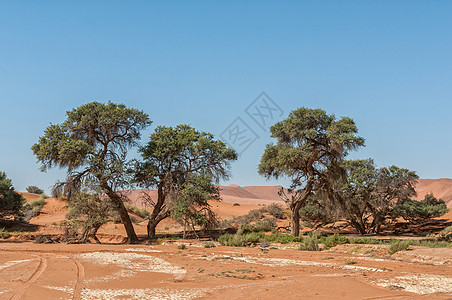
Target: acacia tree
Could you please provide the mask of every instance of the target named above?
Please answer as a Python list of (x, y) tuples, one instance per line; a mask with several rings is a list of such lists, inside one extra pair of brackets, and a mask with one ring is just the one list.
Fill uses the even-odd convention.
[(210, 176), (196, 175), (195, 176), (189, 177), (179, 190), (174, 190), (170, 198), (172, 199), (169, 209), (171, 218), (177, 221), (184, 226), (184, 231), (183, 238), (186, 238), (187, 229), (190, 228), (196, 236), (195, 226), (200, 226), (205, 230), (215, 228), (218, 223), (216, 216), (209, 203), (208, 200), (220, 200), (219, 186), (214, 185)]
[(11, 179), (8, 178), (5, 172), (0, 172), (0, 217), (13, 216), (17, 216), (21, 215), (22, 210), (25, 200), (22, 195), (14, 191), (14, 187), (13, 187)]
[[(118, 213), (112, 209), (113, 206), (109, 198), (99, 192), (86, 190), (84, 190), (74, 193), (69, 202), (68, 212), (66, 216), (70, 221), (66, 223), (66, 229), (68, 233), (68, 239), (75, 238), (77, 242), (86, 243), (90, 238), (94, 239), (98, 244), (100, 242), (96, 235), (101, 226), (108, 222), (111, 218), (110, 217)], [(69, 236), (69, 230), (72, 230), (73, 236)]]
[[(215, 140), (213, 134), (198, 131), (188, 125), (179, 125), (175, 127), (158, 126), (150, 137), (150, 141), (140, 149), (143, 158), (143, 162), (136, 162), (135, 180), (144, 188), (157, 188), (157, 199), (151, 199), (153, 210), (147, 226), (148, 236), (151, 240), (155, 238), (155, 229), (158, 223), (169, 216), (171, 207), (170, 203), (175, 200), (175, 196), (189, 180), (201, 175), (213, 182), (218, 183), (220, 179), (228, 179), (230, 162), (237, 159), (237, 153), (220, 140)], [(204, 184), (205, 188), (210, 186)]]
[(69, 197), (80, 190), (82, 186), (86, 184), (95, 186), (109, 197), (119, 214), (124, 225), (130, 243), (136, 242), (137, 238), (131, 221), (123, 202), (124, 197), (118, 190), (127, 185), (128, 181), (126, 177), (127, 161), (127, 152), (130, 147), (136, 146), (140, 136), (140, 131), (151, 124), (148, 115), (141, 111), (129, 108), (122, 104), (91, 102), (67, 112), (67, 119), (63, 123), (51, 125), (47, 127), (37, 143), (33, 145), (32, 149), (38, 160), (42, 165), (42, 172), (54, 167), (67, 168), (67, 176), (65, 180), (56, 184), (55, 189), (62, 191)]
[(350, 150), (354, 150), (358, 147), (364, 145), (364, 139), (356, 135), (358, 131), (353, 119), (346, 117), (336, 119), (334, 114), (329, 115), (322, 109), (309, 109), (303, 107), (291, 112), (287, 119), (277, 123), (270, 128), (272, 137), (277, 139), (277, 143), (267, 145), (259, 166), (259, 173), (268, 178), (272, 177), (277, 178), (285, 176), (291, 179), (290, 193), (288, 195), (283, 188), (279, 188), (279, 194), (288, 206), (291, 212), (291, 234), (299, 236), (300, 209), (314, 190), (343, 175), (340, 163)]
[(438, 199), (431, 194), (426, 194), (423, 200), (420, 201), (409, 199), (408, 198), (398, 203), (393, 207), (392, 214), (392, 218), (396, 218), (401, 217), (410, 222), (416, 224), (426, 221), (433, 218), (442, 216), (449, 211), (446, 204), (444, 200)]
[(378, 233), (392, 213), (393, 207), (398, 203), (407, 199), (415, 194), (414, 185), (418, 177), (415, 172), (395, 166), (377, 168), (371, 158), (364, 160), (347, 160), (342, 163), (342, 167), (345, 171), (346, 176), (320, 190), (317, 196), (317, 202), (326, 205), (320, 209), (323, 216), (331, 216), (332, 211), (335, 214), (333, 220), (344, 219), (354, 228), (362, 234), (369, 233)]

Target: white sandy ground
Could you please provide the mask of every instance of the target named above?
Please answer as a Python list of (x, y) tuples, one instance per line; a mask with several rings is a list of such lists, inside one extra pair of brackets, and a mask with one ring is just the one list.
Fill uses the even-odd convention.
[[(206, 293), (208, 289), (182, 289), (178, 290), (174, 289), (162, 289), (158, 288), (154, 289), (95, 289), (83, 288), (81, 296), (83, 300), (106, 300), (129, 299), (169, 300), (188, 300), (200, 297)], [(72, 293), (72, 289), (68, 287), (64, 287), (46, 286), (46, 288), (60, 291), (68, 293)]]
[(27, 262), (28, 262), (36, 259), (25, 259), (23, 260), (9, 261), (1, 265), (0, 266), (0, 270), (3, 269), (7, 268), (20, 263)]
[(327, 268), (343, 269), (347, 270), (358, 271), (383, 272), (384, 270), (376, 268), (372, 268), (360, 266), (341, 265), (333, 263), (323, 263), (312, 261), (307, 261), (295, 260), (279, 258), (265, 258), (246, 256), (240, 256), (218, 255), (214, 254), (209, 256), (193, 256), (194, 259), (207, 260), (229, 259), (246, 262), (248, 263), (259, 264), (267, 266), (276, 267), (297, 265), (306, 266), (311, 266)]
[(134, 252), (141, 252), (156, 253), (163, 252), (160, 250), (153, 249), (139, 248), (129, 248), (125, 249), (125, 251)]
[(436, 275), (418, 274), (416, 275), (412, 275), (400, 276), (389, 279), (378, 280), (376, 284), (383, 287), (395, 289), (403, 289), (403, 290), (419, 294), (446, 293), (452, 293), (452, 278)]
[(176, 266), (174, 266), (170, 263), (160, 258), (148, 255), (133, 253), (98, 252), (91, 252), (78, 255), (78, 258), (89, 261), (90, 263), (103, 265), (114, 264), (120, 267), (136, 271), (165, 273), (170, 274), (185, 274), (186, 270)]

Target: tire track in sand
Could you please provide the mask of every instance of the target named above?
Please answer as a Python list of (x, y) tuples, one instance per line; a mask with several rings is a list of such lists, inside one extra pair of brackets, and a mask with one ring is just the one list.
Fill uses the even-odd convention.
[(17, 300), (21, 299), (23, 295), (26, 291), (41, 275), (45, 270), (47, 267), (47, 259), (44, 257), (39, 257), (39, 264), (38, 266), (29, 278), (29, 279), (25, 281), (9, 300)]
[(77, 279), (76, 284), (74, 289), (73, 298), (71, 299), (76, 300), (80, 300), (81, 298), (81, 292), (83, 284), (83, 282), (85, 278), (84, 268), (82, 264), (75, 258), (73, 256), (69, 257), (73, 260), (76, 265), (77, 269)]

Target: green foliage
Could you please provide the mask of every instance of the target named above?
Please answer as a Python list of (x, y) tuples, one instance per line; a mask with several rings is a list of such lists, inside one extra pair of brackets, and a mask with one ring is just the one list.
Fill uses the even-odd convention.
[(20, 217), (22, 213), (23, 206), (25, 202), (25, 200), (22, 195), (14, 191), (14, 186), (13, 188), (12, 182), (7, 176), (5, 172), (0, 172), (0, 218), (5, 217), (9, 217), (13, 216), (16, 217)]
[(307, 236), (300, 245), (299, 250), (306, 251), (320, 251), (317, 239), (313, 237)]
[(260, 242), (264, 237), (265, 236), (263, 233), (251, 232), (252, 233), (247, 233), (242, 235), (236, 234), (225, 234), (219, 237), (218, 241), (221, 245), (226, 246), (228, 246), (241, 247)]
[(78, 242), (87, 242), (90, 237), (94, 238), (97, 242), (96, 233), (101, 226), (109, 221), (112, 216), (119, 219), (119, 217), (112, 201), (106, 196), (102, 196), (94, 191), (81, 191), (72, 195), (69, 199), (69, 204), (67, 218), (70, 220), (62, 227), (65, 227), (68, 238)]
[(125, 204), (125, 206), (128, 212), (132, 213), (144, 219), (150, 218), (149, 217), (149, 212), (144, 208), (140, 208), (129, 204)]
[(127, 108), (124, 104), (91, 102), (67, 112), (67, 118), (62, 124), (52, 124), (45, 129), (44, 134), (32, 147), (33, 152), (41, 164), (42, 171), (55, 167), (67, 168), (67, 176), (64, 182), (58, 183), (54, 189), (56, 195), (62, 194), (69, 197), (82, 189), (85, 184), (95, 185), (113, 201), (117, 210), (122, 212), (123, 222), (130, 241), (132, 242), (137, 240), (132, 224), (122, 202), (122, 197), (115, 189), (128, 186), (129, 181), (126, 175), (127, 163), (126, 157), (129, 148), (136, 145), (140, 137), (140, 131), (148, 126), (151, 122), (146, 114), (136, 109)]
[(439, 217), (443, 215), (449, 211), (444, 201), (444, 200), (435, 198), (432, 194), (427, 194), (422, 201), (418, 201), (409, 199), (405, 199), (399, 203), (396, 204), (393, 209), (392, 216), (394, 218), (401, 217), (408, 221), (413, 223), (417, 223), (428, 220), (432, 218)]
[(387, 242), (378, 239), (365, 237), (361, 237), (357, 238), (349, 238), (349, 243), (352, 244), (384, 244)]
[(292, 235), (279, 233), (275, 233), (273, 234), (264, 236), (264, 240), (268, 242), (275, 243), (287, 244), (290, 243), (298, 243), (303, 241), (303, 238), (301, 237), (296, 237)]
[(10, 237), (10, 233), (4, 228), (0, 228), (0, 239), (6, 239)]
[[(212, 212), (206, 204), (208, 199), (220, 199), (218, 188), (213, 185), (221, 179), (227, 179), (229, 175), (230, 162), (237, 160), (237, 153), (220, 140), (215, 140), (213, 134), (198, 131), (188, 125), (179, 125), (174, 127), (160, 126), (151, 134), (149, 142), (139, 150), (144, 161), (135, 163), (134, 177), (137, 183), (146, 188), (156, 188), (158, 192), (158, 199), (154, 202), (154, 208), (149, 220), (150, 224), (148, 234), (151, 238), (155, 237), (155, 228), (160, 221), (171, 215), (177, 220), (186, 223), (185, 215), (190, 213), (189, 219), (201, 223), (206, 227), (212, 225)], [(201, 206), (204, 211), (195, 214), (194, 206)]]
[(388, 252), (391, 256), (392, 255), (400, 251), (405, 251), (409, 249), (412, 242), (408, 240), (404, 240), (404, 241), (397, 240), (397, 241), (392, 242), (388, 250)]
[(237, 216), (229, 220), (223, 220), (219, 225), (220, 228), (229, 228), (233, 227), (238, 228), (241, 232), (262, 231), (271, 231), (275, 229), (277, 225), (277, 221), (276, 217), (266, 217), (264, 213), (268, 213), (273, 216), (278, 216), (278, 218), (284, 218), (284, 212), (281, 206), (276, 204), (274, 206), (273, 204), (268, 206), (262, 207), (258, 209), (251, 210), (245, 215), (241, 216)]
[(43, 192), (45, 191), (36, 186), (28, 186), (26, 189), (28, 193), (41, 194), (45, 193)]
[(262, 219), (260, 219), (255, 222), (255, 224), (246, 224), (240, 225), (238, 229), (237, 234), (241, 234), (249, 232), (265, 232), (272, 231), (276, 226), (276, 219), (273, 217), (265, 217)]
[(268, 178), (272, 177), (277, 179), (283, 175), (291, 179), (291, 187), (294, 191), (289, 198), (281, 188), (280, 195), (288, 205), (292, 215), (292, 234), (299, 235), (299, 216), (298, 212), (316, 186), (327, 186), (342, 175), (342, 171), (339, 166), (342, 159), (352, 150), (364, 145), (364, 140), (357, 135), (358, 130), (353, 120), (347, 117), (336, 119), (335, 115), (329, 115), (322, 109), (309, 109), (304, 107), (295, 110), (290, 113), (287, 119), (277, 123), (270, 128), (272, 137), (277, 139), (277, 143), (267, 145), (259, 166), (258, 173)]
[(187, 249), (187, 248), (186, 244), (179, 244), (178, 247), (178, 249), (183, 250)]
[(46, 202), (45, 200), (46, 198), (45, 194), (41, 194), (38, 198), (29, 202), (25, 203), (23, 207), (26, 222), (27, 221), (28, 221), (32, 218), (38, 216), (39, 214)]
[(320, 219), (321, 223), (325, 223), (324, 219), (332, 222), (345, 219), (353, 227), (362, 234), (369, 233), (378, 233), (382, 227), (391, 216), (394, 205), (415, 194), (414, 185), (418, 177), (415, 172), (395, 166), (380, 168), (376, 168), (372, 159), (365, 160), (352, 160), (344, 161), (341, 166), (345, 171), (346, 177), (337, 181), (329, 191), (320, 190), (311, 206), (306, 207), (301, 213), (307, 216), (308, 219)]
[(206, 230), (215, 228), (218, 223), (216, 215), (207, 201), (219, 195), (218, 187), (212, 184), (212, 177), (205, 175), (194, 175), (184, 182), (181, 188), (173, 190), (171, 196), (172, 200), (168, 205), (170, 208), (170, 216), (184, 226), (184, 236), (186, 231), (186, 227), (190, 227), (194, 231), (196, 225)]
[(285, 212), (283, 207), (282, 206), (282, 205), (275, 203), (271, 203), (273, 204), (268, 205), (266, 209), (268, 213), (278, 219), (284, 219), (285, 217)]
[(213, 248), (217, 246), (212, 242), (207, 242), (204, 244), (204, 248)]
[(320, 240), (321, 243), (324, 244), (325, 248), (328, 249), (336, 246), (337, 245), (345, 244), (349, 243), (349, 239), (347, 237), (341, 236), (338, 234), (334, 234), (334, 235), (326, 237), (322, 237)]

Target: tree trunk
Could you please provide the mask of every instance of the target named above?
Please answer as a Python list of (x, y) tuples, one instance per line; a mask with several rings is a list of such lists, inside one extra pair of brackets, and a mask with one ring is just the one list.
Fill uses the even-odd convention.
[(151, 220), (149, 220), (147, 225), (147, 229), (148, 239), (156, 239), (156, 227), (158, 224), (158, 222), (151, 222)]
[(162, 210), (166, 208), (164, 208), (165, 196), (163, 190), (163, 184), (162, 184), (158, 186), (158, 197), (157, 202), (154, 207), (152, 214), (149, 216), (149, 220), (147, 226), (148, 239), (152, 239), (151, 240), (156, 238), (156, 234), (155, 230), (157, 225), (164, 219), (168, 216), (168, 212), (166, 212), (162, 214)]
[(299, 209), (297, 209), (297, 206), (292, 206), (291, 209), (291, 219), (292, 217), (291, 224), (291, 233), (292, 235), (297, 237), (299, 236), (300, 224), (300, 218)]
[(105, 191), (107, 195), (113, 202), (116, 206), (127, 234), (128, 239), (128, 243), (133, 244), (137, 243), (138, 242), (138, 238), (136, 234), (134, 229), (133, 224), (122, 200), (120, 196), (113, 191), (108, 185), (104, 184), (103, 183), (102, 187)]

